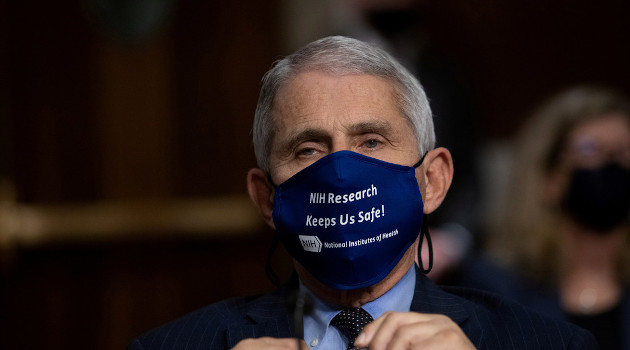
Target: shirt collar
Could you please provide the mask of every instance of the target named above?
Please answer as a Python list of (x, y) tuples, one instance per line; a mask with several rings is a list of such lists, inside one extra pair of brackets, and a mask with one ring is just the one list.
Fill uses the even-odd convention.
[[(387, 311), (408, 312), (410, 308), (415, 288), (416, 273), (413, 265), (402, 279), (395, 284), (392, 288), (380, 297), (362, 306), (375, 320)], [(327, 330), (331, 320), (341, 309), (337, 306), (325, 302), (319, 298), (313, 293), (300, 281), (300, 290), (310, 296), (313, 301), (313, 312), (304, 316), (304, 333), (305, 339), (308, 343), (313, 339), (318, 339), (319, 342), (323, 341), (326, 336)]]

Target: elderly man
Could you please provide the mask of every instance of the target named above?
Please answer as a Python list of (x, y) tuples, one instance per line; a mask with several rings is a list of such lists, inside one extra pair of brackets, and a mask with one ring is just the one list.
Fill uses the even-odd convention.
[[(247, 182), (249, 194), (265, 220), (293, 258), (297, 277), (273, 293), (253, 298), (242, 298), (219, 302), (145, 334), (131, 343), (130, 349), (296, 349), (300, 348), (325, 349), (365, 348), (374, 349), (481, 349), (526, 348), (536, 349), (597, 348), (590, 334), (569, 324), (549, 320), (497, 297), (461, 289), (444, 290), (434, 285), (415, 264), (420, 236), (427, 234), (425, 217), (441, 204), (451, 183), (454, 168), (449, 150), (436, 148), (431, 112), (425, 95), (418, 81), (388, 54), (361, 41), (343, 37), (328, 37), (309, 44), (279, 62), (265, 75), (254, 122), (254, 144), (259, 167), (248, 172)], [(298, 291), (298, 308), (288, 311), (286, 301)], [(311, 300), (308, 312), (298, 312), (304, 300)]]

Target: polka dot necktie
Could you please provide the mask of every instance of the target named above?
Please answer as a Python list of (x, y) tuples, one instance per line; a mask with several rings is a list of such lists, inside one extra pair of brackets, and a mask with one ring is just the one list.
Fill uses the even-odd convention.
[(354, 349), (354, 341), (365, 325), (373, 321), (372, 316), (362, 308), (349, 308), (341, 311), (332, 319), (330, 324), (338, 329), (343, 334), (349, 339), (348, 349)]

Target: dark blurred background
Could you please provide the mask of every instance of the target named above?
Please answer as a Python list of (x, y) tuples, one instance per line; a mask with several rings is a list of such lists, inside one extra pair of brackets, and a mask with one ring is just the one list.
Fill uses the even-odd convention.
[[(245, 174), (255, 163), (249, 134), (261, 77), (276, 59), (320, 35), (342, 34), (379, 39), (412, 66), (422, 82), (426, 70), (428, 96), (445, 111), (452, 104), (465, 105), (458, 117), (438, 120), (438, 141), (450, 147), (476, 150), (474, 154), (455, 155), (455, 164), (470, 162), (480, 170), (475, 207), (491, 211), (494, 177), (500, 175), (502, 151), (533, 108), (551, 94), (574, 83), (603, 83), (630, 94), (629, 5), (624, 1), (498, 1), (393, 1), (386, 6), (377, 1), (296, 1), (93, 0), (54, 2), (37, 0), (0, 2), (0, 349), (122, 349), (131, 337), (186, 312), (225, 297), (256, 293), (273, 288), (264, 275), (264, 262), (271, 234), (246, 198)], [(287, 256), (281, 251), (275, 255), (274, 267), (282, 277), (290, 272)], [(448, 99), (449, 93), (430, 95), (433, 88), (449, 91), (457, 100)]]

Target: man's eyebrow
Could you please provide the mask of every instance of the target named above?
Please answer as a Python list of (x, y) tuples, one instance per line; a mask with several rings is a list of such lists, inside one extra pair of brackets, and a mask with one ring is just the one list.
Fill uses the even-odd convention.
[(310, 128), (302, 130), (290, 135), (289, 136), (284, 144), (280, 146), (280, 151), (283, 153), (289, 153), (293, 151), (300, 144), (307, 141), (311, 141), (316, 140), (321, 142), (322, 141), (327, 144), (330, 144), (332, 139), (331, 135), (323, 129), (316, 129)]
[(374, 133), (381, 134), (385, 136), (393, 132), (393, 130), (391, 126), (388, 122), (380, 120), (370, 121), (362, 122), (349, 126), (348, 131), (352, 134), (357, 135), (369, 133)]

